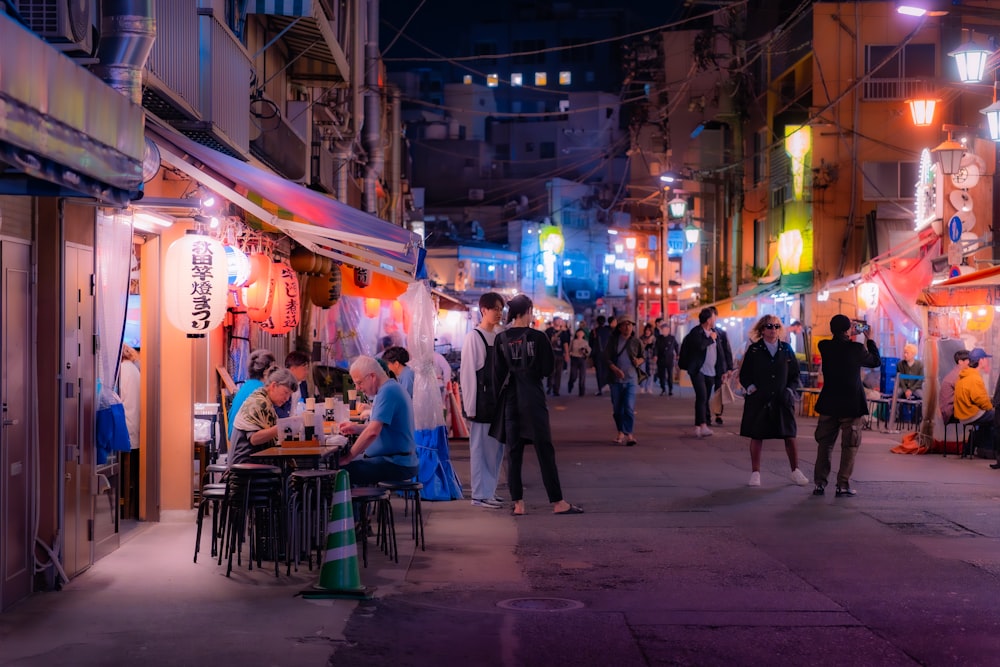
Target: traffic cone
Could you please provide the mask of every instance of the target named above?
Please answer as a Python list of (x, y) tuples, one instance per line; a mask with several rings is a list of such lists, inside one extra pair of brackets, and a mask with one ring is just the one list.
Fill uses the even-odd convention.
[(358, 563), (357, 548), (349, 476), (346, 470), (339, 470), (335, 478), (335, 488), (329, 523), (327, 527), (327, 545), (318, 583), (313, 588), (302, 591), (301, 595), (306, 598), (333, 598), (372, 599), (375, 588), (367, 588), (361, 584)]

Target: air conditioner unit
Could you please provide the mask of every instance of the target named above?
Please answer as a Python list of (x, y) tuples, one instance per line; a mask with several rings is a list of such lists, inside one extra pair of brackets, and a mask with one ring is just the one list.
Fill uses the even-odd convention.
[(95, 54), (96, 40), (100, 25), (99, 4), (98, 0), (16, 0), (14, 4), (29, 28), (57, 48), (70, 56), (81, 57), (91, 57)]

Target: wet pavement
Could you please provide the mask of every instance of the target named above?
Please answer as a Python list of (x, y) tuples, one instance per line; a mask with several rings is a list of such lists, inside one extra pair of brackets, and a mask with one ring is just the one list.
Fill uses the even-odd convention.
[[(813, 497), (810, 487), (793, 486), (781, 442), (765, 442), (761, 488), (746, 487), (750, 472), (746, 440), (737, 436), (740, 406), (731, 406), (712, 438), (694, 438), (690, 389), (672, 397), (639, 395), (635, 448), (615, 447), (609, 397), (563, 395), (549, 401), (565, 498), (586, 508), (582, 516), (552, 516), (530, 450), (525, 457), (527, 517), (471, 506), (468, 500), (425, 504), (427, 550), (415, 550), (397, 500), (400, 564), (374, 550), (360, 579), (376, 589), (373, 601), (305, 600), (295, 594), (316, 582), (319, 572), (302, 566), (290, 575), (238, 566), (231, 577), (207, 555), (207, 541), (197, 564), (193, 564), (194, 513), (178, 511), (130, 533), (121, 548), (58, 592), (38, 593), (0, 617), (1, 666), (178, 665), (547, 665), (992, 665), (1000, 661), (1000, 581), (1000, 472), (990, 470), (985, 459), (890, 454), (901, 435), (866, 431), (855, 471), (856, 498)], [(800, 418), (800, 468), (812, 479), (815, 419)], [(468, 443), (452, 442), (452, 460), (464, 483), (468, 481)]]

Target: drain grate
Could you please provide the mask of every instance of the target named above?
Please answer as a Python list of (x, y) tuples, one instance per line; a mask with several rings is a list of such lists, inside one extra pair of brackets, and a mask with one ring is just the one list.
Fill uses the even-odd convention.
[(557, 612), (574, 610), (583, 608), (584, 604), (579, 601), (560, 598), (514, 598), (498, 602), (496, 606), (501, 608), (518, 611)]

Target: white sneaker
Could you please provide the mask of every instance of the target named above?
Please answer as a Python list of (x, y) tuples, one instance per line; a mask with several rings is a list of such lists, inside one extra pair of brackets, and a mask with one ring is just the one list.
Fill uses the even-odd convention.
[(803, 473), (797, 468), (792, 471), (790, 476), (792, 480), (796, 485), (803, 486), (808, 485), (809, 481)]
[(759, 471), (752, 471), (748, 484), (748, 486), (757, 487), (761, 486), (761, 477)]
[(473, 499), (470, 503), (474, 506), (492, 509), (498, 509), (502, 508), (502, 503), (498, 502), (493, 499)]
[(696, 426), (694, 431), (694, 435), (699, 438), (703, 437), (702, 426), (698, 425), (699, 426)]
[(711, 436), (715, 433), (706, 425), (703, 425), (701, 428), (701, 435), (707, 437), (707, 436)]

